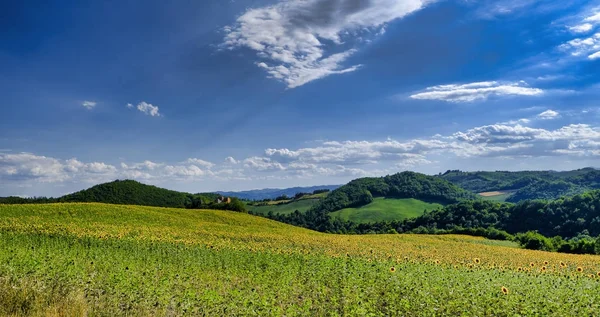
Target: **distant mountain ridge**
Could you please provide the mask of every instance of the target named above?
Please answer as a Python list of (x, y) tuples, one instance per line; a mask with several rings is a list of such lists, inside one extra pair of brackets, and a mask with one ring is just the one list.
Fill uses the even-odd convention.
[(296, 193), (311, 193), (316, 190), (326, 189), (331, 190), (335, 190), (343, 185), (318, 185), (316, 186), (301, 187), (281, 188), (269, 188), (252, 190), (242, 191), (218, 191), (214, 192), (214, 193), (226, 196), (236, 197), (240, 199), (257, 200), (270, 199), (274, 199), (283, 195), (285, 195), (289, 197), (293, 197)]

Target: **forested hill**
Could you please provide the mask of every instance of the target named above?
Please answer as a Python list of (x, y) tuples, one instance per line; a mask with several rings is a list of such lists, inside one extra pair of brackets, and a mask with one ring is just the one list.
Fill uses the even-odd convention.
[(131, 180), (119, 180), (111, 182), (97, 185), (87, 189), (58, 198), (58, 202), (98, 202), (116, 204), (140, 205), (153, 206), (182, 208), (190, 204), (191, 194), (165, 189)]
[(0, 198), (0, 203), (11, 204), (40, 203), (75, 202), (97, 202), (113, 204), (136, 205), (181, 208), (192, 208), (223, 209), (241, 211), (246, 211), (245, 205), (236, 198), (232, 198), (230, 203), (216, 203), (218, 194), (211, 193), (193, 194), (175, 191), (141, 183), (133, 180), (116, 180), (116, 181), (100, 184), (87, 189), (57, 198), (26, 198), (10, 197)]
[(560, 236), (564, 238), (572, 238), (583, 235), (596, 237), (600, 235), (600, 189), (586, 193), (549, 201), (536, 200), (532, 201), (525, 201), (518, 204), (502, 203), (487, 201), (464, 201), (460, 203), (446, 206), (442, 209), (427, 213), (417, 218), (409, 219), (395, 225), (395, 229), (401, 232), (414, 231), (433, 232), (437, 230), (451, 230), (455, 228), (493, 228), (505, 231), (509, 233), (521, 233), (529, 231), (537, 231), (546, 237)]
[(512, 172), (502, 171), (488, 172), (484, 171), (476, 172), (465, 172), (457, 170), (450, 170), (438, 176), (474, 193), (511, 190), (515, 192), (506, 201), (517, 202), (524, 200), (539, 199), (556, 199), (562, 196), (583, 193), (590, 190), (596, 189), (600, 189), (600, 170), (593, 168), (584, 168), (571, 171), (524, 171)]
[(461, 188), (439, 177), (430, 176), (413, 172), (403, 172), (383, 177), (373, 178), (362, 178), (354, 180), (343, 186), (333, 191), (323, 200), (313, 207), (314, 210), (322, 212), (331, 212), (345, 208), (362, 206), (371, 203), (374, 197), (399, 198), (412, 198), (432, 202), (437, 202), (445, 204), (450, 203), (455, 203), (465, 199), (478, 199), (476, 195)]

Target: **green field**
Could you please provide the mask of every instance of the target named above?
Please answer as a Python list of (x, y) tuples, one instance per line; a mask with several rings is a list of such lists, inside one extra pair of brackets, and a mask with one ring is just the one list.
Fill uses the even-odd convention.
[(505, 202), (515, 191), (511, 191), (502, 191), (488, 192), (480, 193), (477, 195), (481, 198), (485, 200), (501, 202)]
[(300, 212), (304, 212), (311, 208), (315, 204), (320, 200), (318, 199), (301, 199), (287, 203), (282, 203), (274, 205), (258, 206), (246, 205), (247, 210), (251, 211), (256, 214), (266, 215), (269, 211), (273, 211), (274, 214), (281, 214), (285, 215), (293, 213), (295, 210), (299, 210)]
[(338, 217), (344, 220), (348, 220), (359, 223), (399, 220), (416, 217), (422, 215), (424, 210), (431, 211), (442, 207), (442, 204), (430, 203), (415, 199), (395, 199), (378, 197), (370, 204), (356, 208), (347, 208), (330, 213), (331, 217)]
[(519, 249), (508, 243), (489, 243), (485, 239), (465, 236), (389, 235), (337, 235), (320, 233), (283, 224), (259, 217), (227, 211), (199, 210), (95, 204), (0, 205), (0, 316), (433, 316), (594, 316), (600, 309), (599, 256), (552, 253)]
[(508, 194), (504, 194), (492, 196), (482, 196), (481, 198), (485, 200), (496, 201), (500, 202), (504, 202), (513, 194), (509, 193)]

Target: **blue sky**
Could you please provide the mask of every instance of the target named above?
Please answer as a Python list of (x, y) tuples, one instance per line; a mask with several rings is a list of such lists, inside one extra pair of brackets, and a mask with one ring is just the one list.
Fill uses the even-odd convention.
[(343, 183), (361, 176), (379, 176), (406, 170), (435, 174), (450, 169), (473, 170), (572, 169), (600, 165), (600, 1), (481, 1), (377, 0), (197, 1), (62, 1), (1, 2), (0, 13), (0, 195), (63, 195), (105, 181), (128, 178), (173, 189), (193, 192)]

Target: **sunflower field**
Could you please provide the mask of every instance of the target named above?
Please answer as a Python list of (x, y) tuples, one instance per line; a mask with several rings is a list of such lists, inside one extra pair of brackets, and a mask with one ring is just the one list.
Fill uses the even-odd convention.
[(320, 233), (245, 214), (226, 211), (176, 209), (152, 207), (73, 203), (36, 205), (0, 205), (0, 316), (595, 316), (600, 312), (600, 256), (553, 253), (520, 249), (513, 243), (458, 235), (433, 236), (423, 235), (339, 235)]

